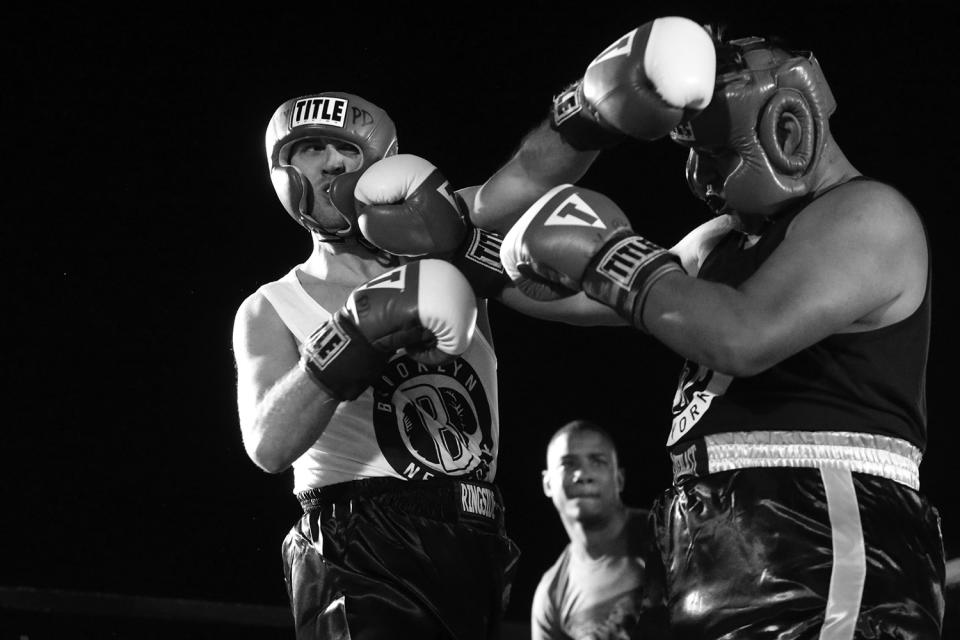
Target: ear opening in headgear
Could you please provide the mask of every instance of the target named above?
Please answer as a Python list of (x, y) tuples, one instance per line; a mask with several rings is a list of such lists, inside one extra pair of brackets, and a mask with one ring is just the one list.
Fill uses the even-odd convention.
[[(809, 167), (814, 156), (816, 135), (814, 119), (810, 107), (805, 98), (799, 91), (788, 89), (773, 94), (765, 106), (758, 124), (757, 134), (761, 146), (772, 164), (777, 171), (786, 175), (795, 176), (803, 174)], [(800, 139), (792, 149), (785, 149), (785, 137), (781, 135), (781, 125), (792, 116), (796, 120)]]

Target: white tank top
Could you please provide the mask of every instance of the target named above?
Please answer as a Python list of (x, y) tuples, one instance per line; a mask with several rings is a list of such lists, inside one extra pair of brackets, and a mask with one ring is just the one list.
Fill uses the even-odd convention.
[[(428, 479), (436, 476), (459, 477), (492, 482), (495, 476), (499, 441), (499, 424), (495, 352), (485, 336), (476, 330), (474, 339), (465, 353), (450, 363), (439, 367), (423, 365), (404, 355), (394, 357), (374, 383), (355, 400), (341, 403), (324, 432), (311, 448), (294, 462), (294, 492), (357, 479), (383, 476), (414, 480)], [(297, 276), (300, 265), (278, 280), (258, 289), (269, 301), (299, 344), (331, 316), (302, 286)]]

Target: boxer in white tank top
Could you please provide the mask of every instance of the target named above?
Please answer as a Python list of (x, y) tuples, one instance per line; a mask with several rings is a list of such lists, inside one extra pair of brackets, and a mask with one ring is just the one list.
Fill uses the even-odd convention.
[[(285, 576), (298, 638), (337, 638), (370, 634), (480, 638), (497, 632), (518, 552), (505, 533), (502, 501), (495, 485), (499, 439), (496, 362), (485, 299), (493, 298), (531, 316), (580, 324), (624, 324), (616, 314), (581, 295), (548, 304), (527, 299), (502, 277), (497, 239), (468, 228), (476, 187), (454, 193), (439, 173), (421, 158), (396, 155), (396, 129), (386, 112), (356, 95), (329, 92), (290, 99), (276, 111), (267, 129), (266, 149), (272, 182), (288, 214), (312, 233), (313, 249), (306, 261), (247, 297), (236, 314), (233, 341), (237, 367), (239, 420), (245, 448), (252, 461), (270, 474), (293, 469), (293, 490), (305, 511), (283, 543)], [(469, 295), (465, 299), (453, 280), (410, 292), (402, 287), (388, 309), (370, 293), (383, 279), (408, 272), (420, 257), (449, 259)], [(404, 340), (434, 337), (433, 354), (448, 343), (459, 345), (443, 361), (426, 364), (407, 348), (384, 353), (385, 335)], [(454, 319), (470, 317), (469, 327)]]

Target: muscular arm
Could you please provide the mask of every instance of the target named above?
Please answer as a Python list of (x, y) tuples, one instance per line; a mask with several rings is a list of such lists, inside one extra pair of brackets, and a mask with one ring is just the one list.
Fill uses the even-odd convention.
[(599, 151), (578, 151), (568, 144), (544, 121), (526, 136), (513, 156), (484, 183), (476, 194), (471, 211), (471, 219), (476, 226), (505, 234), (521, 214), (542, 195), (557, 184), (574, 183), (582, 178), (598, 155)]
[(919, 304), (925, 291), (927, 262), (926, 242), (920, 222), (911, 206), (892, 189), (873, 183), (858, 183), (819, 198), (794, 220), (785, 240), (750, 278), (737, 288), (672, 273), (654, 284), (643, 311), (644, 324), (651, 333), (676, 352), (699, 363), (736, 376), (752, 376), (832, 334), (868, 330), (886, 326), (907, 317)]
[(293, 337), (272, 306), (261, 294), (253, 294), (241, 306), (235, 318), (233, 342), (237, 371), (237, 398), (240, 424), (245, 448), (251, 459), (264, 470), (273, 473), (283, 472), (318, 439), (326, 427), (339, 403), (298, 366), (299, 353)]

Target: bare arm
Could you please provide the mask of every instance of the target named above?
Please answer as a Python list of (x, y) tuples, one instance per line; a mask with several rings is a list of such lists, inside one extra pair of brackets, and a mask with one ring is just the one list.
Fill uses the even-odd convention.
[(714, 369), (738, 376), (754, 375), (830, 335), (879, 328), (903, 319), (915, 310), (922, 299), (926, 284), (927, 250), (922, 227), (913, 209), (898, 193), (881, 185), (863, 183), (823, 196), (795, 219), (784, 241), (749, 279), (736, 288), (675, 273), (666, 276), (653, 285), (642, 316), (649, 331), (677, 353)]
[(568, 144), (544, 121), (526, 136), (513, 156), (484, 183), (476, 194), (471, 211), (471, 219), (476, 226), (505, 234), (526, 209), (551, 188), (559, 184), (574, 183), (582, 178), (598, 155), (599, 151), (578, 151)]
[(265, 471), (276, 473), (284, 471), (318, 439), (340, 403), (298, 366), (299, 354), (295, 340), (270, 303), (261, 294), (252, 294), (241, 306), (235, 318), (233, 342), (237, 371), (237, 398), (240, 424), (245, 449), (252, 460)]

